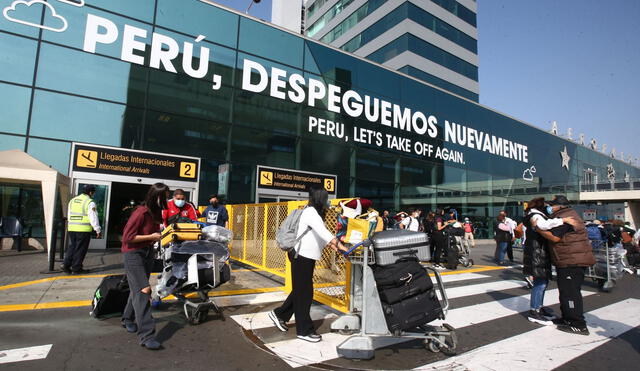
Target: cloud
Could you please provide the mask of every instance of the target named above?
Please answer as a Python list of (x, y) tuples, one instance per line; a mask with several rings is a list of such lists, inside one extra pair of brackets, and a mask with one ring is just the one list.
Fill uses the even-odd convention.
[[(53, 6), (42, 0), (33, 0), (29, 1), (23, 0), (16, 0), (9, 7), (4, 8), (3, 13), (4, 17), (10, 21), (26, 25), (56, 32), (62, 32), (66, 30), (68, 26), (68, 24), (65, 18), (57, 14)], [(44, 25), (27, 20), (33, 18), (34, 11), (40, 14), (39, 9), (41, 8), (36, 7), (32, 8), (32, 5), (40, 5), (44, 6), (46, 10), (50, 12), (50, 16), (58, 23), (60, 23), (60, 27)], [(37, 17), (38, 21), (41, 17)]]
[(85, 5), (85, 0), (57, 0), (57, 1), (74, 6), (79, 7), (81, 7)]

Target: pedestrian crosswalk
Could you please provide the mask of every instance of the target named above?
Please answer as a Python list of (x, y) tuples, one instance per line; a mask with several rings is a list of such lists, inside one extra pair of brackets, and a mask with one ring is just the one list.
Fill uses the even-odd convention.
[[(424, 363), (424, 349), (421, 357), (403, 356), (403, 344), (396, 347), (404, 369), (463, 370), (511, 370), (515, 369), (534, 370), (548, 370), (558, 367), (628, 331), (640, 326), (640, 299), (628, 298), (602, 306), (585, 314), (591, 334), (587, 336), (563, 333), (552, 326), (539, 327), (527, 321), (524, 315), (529, 309), (529, 292), (524, 281), (518, 280), (515, 273), (510, 275), (465, 273), (442, 276), (451, 307), (444, 321), (433, 321), (431, 325), (449, 324), (455, 328), (460, 338), (485, 330), (489, 326), (500, 323), (506, 330), (489, 341), (480, 341), (477, 345), (465, 346), (459, 355), (449, 358), (430, 353), (431, 362)], [(252, 331), (263, 343), (263, 347), (268, 349), (293, 368), (321, 364), (343, 368), (348, 367), (337, 353), (336, 347), (349, 336), (329, 332), (329, 324), (340, 314), (327, 307), (313, 304), (311, 311), (311, 318), (321, 324), (319, 331), (323, 338), (323, 342), (312, 344), (295, 338), (295, 317), (289, 322), (290, 330), (286, 334), (276, 331), (267, 315), (274, 305), (265, 307), (262, 311), (231, 316), (231, 318), (246, 330)], [(553, 287), (545, 293), (545, 306), (552, 306), (559, 303), (558, 290)], [(594, 287), (584, 286), (582, 293), (586, 305), (591, 298), (599, 297)], [(404, 338), (395, 338), (385, 345), (407, 342), (413, 340)], [(376, 368), (372, 364), (364, 368)]]

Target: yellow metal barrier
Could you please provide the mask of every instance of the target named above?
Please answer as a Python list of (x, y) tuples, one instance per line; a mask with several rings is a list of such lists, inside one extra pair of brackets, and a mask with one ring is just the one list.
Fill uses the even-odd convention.
[[(227, 205), (230, 221), (229, 226), (233, 233), (233, 240), (231, 244), (231, 257), (235, 260), (278, 276), (284, 278), (285, 288), (289, 293), (292, 288), (290, 263), (285, 253), (276, 245), (275, 234), (279, 226), (292, 210), (306, 206), (307, 201), (291, 201), (287, 202), (255, 204)], [(314, 299), (333, 308), (344, 312), (348, 311), (349, 279), (350, 264), (343, 256), (334, 252), (330, 249), (325, 249), (320, 260), (316, 264), (313, 280), (314, 284)], [(330, 209), (325, 217), (325, 225), (334, 235), (337, 223), (336, 213)], [(332, 205), (337, 205), (340, 200), (332, 200)]]

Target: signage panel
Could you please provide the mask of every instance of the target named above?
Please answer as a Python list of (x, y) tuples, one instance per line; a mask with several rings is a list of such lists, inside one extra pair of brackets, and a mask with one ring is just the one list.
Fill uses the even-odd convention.
[(134, 150), (113, 147), (97, 146), (75, 143), (73, 147), (72, 162), (72, 172), (95, 173), (109, 175), (125, 176), (184, 181), (191, 182), (198, 182), (200, 160), (196, 158)]
[(269, 167), (261, 166), (257, 166), (257, 185), (258, 191), (263, 190), (277, 190), (297, 192), (307, 192), (310, 187), (315, 188), (323, 188), (332, 196), (336, 195), (337, 175), (308, 172), (296, 170)]

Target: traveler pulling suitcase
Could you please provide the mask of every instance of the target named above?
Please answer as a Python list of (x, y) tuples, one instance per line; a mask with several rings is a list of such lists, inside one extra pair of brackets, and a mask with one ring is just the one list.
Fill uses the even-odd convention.
[(90, 315), (99, 319), (112, 317), (119, 315), (124, 311), (130, 292), (128, 283), (125, 275), (112, 275), (110, 276), (104, 277), (94, 294)]

